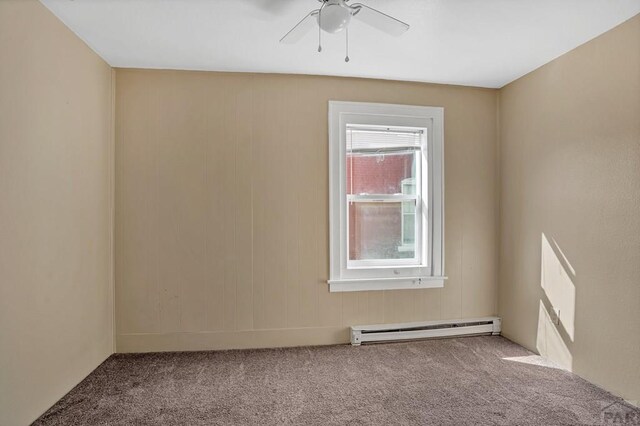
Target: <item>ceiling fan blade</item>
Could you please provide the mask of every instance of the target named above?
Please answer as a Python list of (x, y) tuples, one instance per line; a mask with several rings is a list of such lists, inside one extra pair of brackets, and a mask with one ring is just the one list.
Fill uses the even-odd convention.
[(408, 30), (410, 26), (407, 24), (401, 21), (372, 8), (360, 3), (356, 3), (351, 6), (353, 17), (379, 30), (394, 36), (399, 36)]
[(307, 15), (286, 34), (280, 39), (280, 43), (292, 44), (297, 42), (303, 37), (317, 25), (316, 17), (319, 12), (319, 9), (312, 11)]

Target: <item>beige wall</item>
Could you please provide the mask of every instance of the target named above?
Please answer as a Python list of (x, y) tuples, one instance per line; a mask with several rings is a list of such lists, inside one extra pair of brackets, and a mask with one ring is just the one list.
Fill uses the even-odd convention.
[[(499, 311), (503, 319), (503, 334), (510, 338), (555, 360), (591, 381), (629, 400), (640, 401), (640, 19), (639, 15), (620, 26), (503, 88), (500, 93), (501, 239)], [(560, 324), (553, 322), (553, 309), (560, 310)]]
[[(285, 75), (236, 74), (118, 69), (117, 73), (116, 142), (116, 303), (117, 352), (278, 346), (348, 342), (348, 325), (493, 315), (497, 311), (497, 186), (496, 134), (497, 92), (493, 90), (373, 80)], [(445, 107), (446, 215), (446, 274), (450, 277), (442, 289), (339, 293), (328, 293), (328, 192), (327, 101), (342, 100), (440, 106)]]
[(105, 63), (38, 2), (25, 0), (1, 0), (0, 5), (0, 174), (0, 424), (7, 426), (29, 424), (113, 352), (111, 280), (111, 208), (110, 183), (112, 172), (112, 80), (110, 67)]

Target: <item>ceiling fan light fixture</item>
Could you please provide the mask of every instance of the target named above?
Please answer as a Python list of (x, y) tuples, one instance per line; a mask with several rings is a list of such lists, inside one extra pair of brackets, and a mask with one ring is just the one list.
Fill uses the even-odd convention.
[(317, 16), (318, 24), (323, 31), (330, 33), (336, 33), (346, 28), (351, 19), (352, 13), (351, 9), (341, 1), (331, 2), (326, 3)]
[(349, 62), (349, 33), (348, 26), (352, 17), (374, 28), (391, 35), (398, 36), (409, 30), (409, 25), (384, 13), (360, 3), (347, 4), (350, 0), (316, 0), (322, 4), (320, 8), (311, 11), (280, 39), (280, 43), (292, 44), (299, 41), (310, 31), (315, 27), (318, 37), (318, 52), (322, 52), (322, 32), (335, 33), (345, 30), (346, 51), (345, 62)]

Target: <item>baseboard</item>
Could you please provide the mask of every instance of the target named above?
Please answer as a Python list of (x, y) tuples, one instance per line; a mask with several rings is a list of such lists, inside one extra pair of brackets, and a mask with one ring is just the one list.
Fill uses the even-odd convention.
[(349, 327), (319, 327), (317, 328), (276, 329), (236, 331), (202, 332), (144, 333), (118, 334), (116, 338), (116, 353), (145, 352), (190, 351), (265, 348), (344, 344), (349, 343)]

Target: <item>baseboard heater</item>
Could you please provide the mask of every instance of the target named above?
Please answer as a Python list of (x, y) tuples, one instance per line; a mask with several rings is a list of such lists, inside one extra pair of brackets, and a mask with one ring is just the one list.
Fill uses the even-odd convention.
[(358, 326), (351, 326), (351, 344), (357, 346), (362, 343), (396, 341), (419, 339), (461, 336), (484, 335), (499, 335), (501, 330), (501, 319), (497, 317), (486, 317), (482, 318), (453, 320), (445, 320), (397, 324), (389, 324)]

